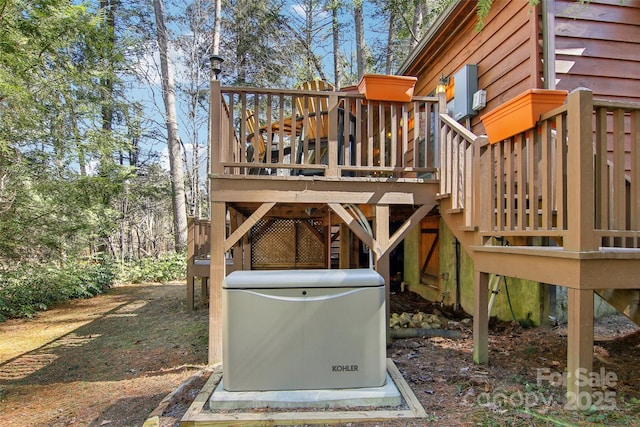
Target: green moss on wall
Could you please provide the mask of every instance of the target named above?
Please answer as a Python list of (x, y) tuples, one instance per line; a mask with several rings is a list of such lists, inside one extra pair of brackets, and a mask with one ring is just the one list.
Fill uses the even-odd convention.
[[(459, 294), (459, 305), (466, 313), (473, 314), (474, 296), (474, 267), (473, 262), (463, 247), (459, 246), (456, 253), (456, 238), (444, 221), (440, 221), (439, 232), (439, 251), (440, 277), (437, 289), (420, 283), (420, 271), (421, 267), (419, 258), (420, 242), (420, 231), (418, 227), (405, 238), (404, 245), (404, 279), (409, 284), (410, 290), (429, 300), (443, 303), (450, 306), (456, 304), (456, 295)], [(500, 280), (492, 310), (491, 315), (506, 321), (513, 320), (512, 309), (516, 320), (524, 324), (540, 325), (546, 317), (545, 309), (548, 305), (547, 287), (536, 282), (512, 278), (506, 278), (506, 287), (504, 278)], [(495, 285), (495, 277), (490, 283)], [(458, 272), (459, 280), (455, 279)], [(507, 299), (507, 289), (509, 294)]]

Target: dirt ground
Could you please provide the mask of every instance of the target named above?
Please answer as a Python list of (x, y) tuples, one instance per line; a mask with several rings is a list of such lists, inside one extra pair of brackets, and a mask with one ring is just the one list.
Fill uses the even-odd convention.
[[(185, 286), (181, 283), (119, 286), (93, 299), (72, 301), (43, 313), (30, 320), (14, 320), (0, 323), (0, 426), (141, 426), (149, 416), (158, 414), (161, 426), (175, 426), (210, 374), (205, 367), (207, 350), (207, 310), (186, 311), (185, 306)], [(608, 374), (606, 383), (594, 388), (602, 400), (584, 411), (564, 411), (564, 388), (557, 381), (566, 365), (566, 329), (563, 325), (526, 329), (507, 323), (493, 322), (490, 329), (489, 365), (473, 365), (471, 330), (461, 315), (433, 305), (410, 293), (392, 294), (391, 307), (394, 312), (440, 311), (453, 322), (450, 327), (462, 331), (462, 338), (456, 339), (438, 337), (395, 339), (387, 351), (429, 415), (426, 420), (351, 425), (419, 426), (426, 425), (460, 426), (547, 425), (640, 425), (640, 331), (622, 316), (611, 316), (597, 322), (594, 371)]]

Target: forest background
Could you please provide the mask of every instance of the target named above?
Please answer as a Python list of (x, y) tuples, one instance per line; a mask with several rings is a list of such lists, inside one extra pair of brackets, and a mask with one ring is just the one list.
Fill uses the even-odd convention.
[(215, 54), (225, 59), (220, 77), (224, 85), (293, 88), (303, 81), (318, 79), (329, 81), (337, 88), (354, 85), (364, 73), (393, 73), (450, 0), (262, 0), (156, 0), (150, 1), (128, 0), (0, 0), (0, 319), (30, 315), (61, 299), (91, 296), (108, 288), (113, 281), (170, 280), (185, 276), (186, 216), (208, 217), (207, 165), (209, 161), (207, 138), (208, 90), (211, 76), (210, 55)]

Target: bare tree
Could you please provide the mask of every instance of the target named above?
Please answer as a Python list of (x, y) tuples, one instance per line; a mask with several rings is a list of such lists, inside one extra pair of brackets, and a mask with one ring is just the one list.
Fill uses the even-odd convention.
[(340, 0), (330, 0), (328, 7), (331, 11), (332, 17), (332, 31), (333, 53), (334, 79), (334, 86), (337, 88), (341, 88), (340, 54), (339, 50), (340, 48), (340, 39), (339, 35), (340, 33), (339, 12), (341, 7)]
[(387, 44), (386, 51), (386, 55), (385, 74), (392, 74), (392, 69), (394, 62), (394, 52), (395, 54), (394, 44), (396, 40), (396, 8), (394, 7), (389, 8), (388, 31)]
[(179, 140), (177, 120), (176, 116), (175, 89), (172, 67), (169, 55), (169, 37), (166, 25), (165, 9), (163, 0), (153, 0), (156, 23), (157, 41), (160, 54), (162, 90), (163, 100), (165, 105), (167, 134), (167, 143), (169, 155), (169, 164), (171, 177), (175, 234), (175, 251), (181, 251), (186, 248), (187, 238), (187, 222), (184, 177), (182, 167), (181, 145)]
[(220, 43), (221, 21), (221, 0), (214, 0), (215, 6), (214, 26), (213, 35), (212, 51), (210, 52), (214, 55), (220, 55)]
[(412, 25), (412, 31), (413, 36), (411, 40), (411, 48), (414, 49), (422, 37), (424, 27), (423, 23), (425, 10), (428, 6), (425, 0), (414, 0), (414, 13)]
[(353, 4), (354, 6), (354, 20), (356, 43), (356, 52), (357, 64), (358, 80), (362, 77), (366, 71), (366, 47), (364, 31), (364, 23), (363, 0), (354, 0)]

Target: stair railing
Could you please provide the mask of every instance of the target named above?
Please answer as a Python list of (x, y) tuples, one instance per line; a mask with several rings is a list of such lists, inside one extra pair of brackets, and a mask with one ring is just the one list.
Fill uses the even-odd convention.
[[(456, 121), (447, 113), (441, 111), (440, 116), (440, 197), (449, 197), (451, 201), (451, 211), (463, 214), (465, 218), (465, 227), (475, 228), (477, 223), (473, 216), (479, 213), (479, 198), (474, 189), (478, 186), (477, 179), (478, 166), (474, 165), (481, 151), (487, 144), (487, 138), (483, 136), (477, 136)], [(446, 105), (442, 98), (441, 103)]]

